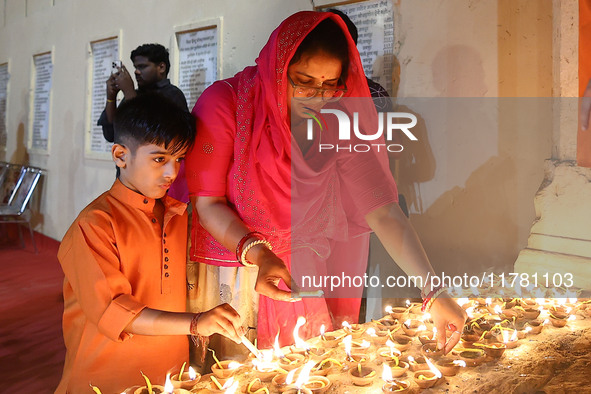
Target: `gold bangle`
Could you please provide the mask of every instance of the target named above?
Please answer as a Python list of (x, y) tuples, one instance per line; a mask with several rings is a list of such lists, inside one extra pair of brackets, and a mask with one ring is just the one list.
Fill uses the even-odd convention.
[(253, 247), (260, 244), (264, 244), (269, 250), (272, 250), (272, 246), (270, 242), (264, 239), (258, 239), (246, 245), (243, 249), (242, 253), (240, 257), (240, 263), (247, 267), (256, 267), (256, 265), (246, 260), (246, 256), (249, 250)]
[(107, 103), (115, 103), (116, 101), (117, 100), (113, 100), (107, 99)]

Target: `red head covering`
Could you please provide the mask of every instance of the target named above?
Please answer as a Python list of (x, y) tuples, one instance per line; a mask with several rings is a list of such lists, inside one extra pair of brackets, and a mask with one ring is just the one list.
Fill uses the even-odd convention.
[[(248, 173), (243, 189), (231, 189), (230, 192), (237, 192), (230, 200), (235, 201), (238, 211), (248, 207), (247, 199), (253, 195), (258, 199), (251, 212), (242, 212), (256, 221), (260, 220), (260, 207), (268, 208), (263, 215), (272, 226), (259, 229), (282, 236), (275, 243), (281, 243), (289, 240), (291, 220), (290, 216), (291, 190), (294, 179), (292, 175), (292, 168), (305, 168), (299, 156), (299, 148), (292, 149), (292, 138), (287, 111), (287, 101), (292, 97), (286, 97), (288, 83), (287, 70), (290, 61), (303, 39), (323, 20), (330, 18), (341, 27), (349, 45), (349, 70), (346, 82), (348, 88), (347, 97), (370, 97), (369, 91), (358, 51), (342, 19), (333, 13), (323, 12), (302, 11), (288, 17), (272, 34), (256, 60), (257, 66), (247, 68), (237, 75), (239, 82), (237, 90), (237, 135), (234, 151), (240, 173)], [(328, 174), (326, 171), (315, 171), (312, 175), (314, 185), (326, 183), (322, 178)], [(292, 152), (297, 152), (296, 157), (292, 157)]]

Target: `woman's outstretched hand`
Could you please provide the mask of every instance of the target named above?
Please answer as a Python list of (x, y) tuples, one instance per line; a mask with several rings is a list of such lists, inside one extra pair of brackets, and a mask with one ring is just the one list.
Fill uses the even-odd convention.
[[(430, 312), (437, 331), (437, 345), (438, 349), (444, 348), (445, 355), (450, 352), (460, 339), (461, 335), (467, 316), (465, 311), (444, 291), (440, 296), (435, 299), (431, 307)], [(446, 344), (446, 330), (451, 332)]]
[(264, 295), (275, 300), (292, 302), (298, 300), (291, 297), (291, 291), (282, 290), (278, 287), (280, 280), (284, 281), (288, 288), (293, 290), (292, 285), (292, 281), (290, 273), (285, 263), (270, 250), (263, 246), (256, 250), (257, 255), (255, 259), (258, 270), (258, 274), (255, 286), (255, 291), (260, 294)]

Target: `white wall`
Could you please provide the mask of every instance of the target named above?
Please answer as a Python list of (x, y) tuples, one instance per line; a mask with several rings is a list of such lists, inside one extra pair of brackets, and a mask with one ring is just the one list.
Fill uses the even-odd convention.
[[(176, 27), (223, 17), (223, 76), (227, 77), (253, 63), (272, 30), (287, 16), (299, 10), (307, 10), (333, 1), (280, 0), (217, 1), (187, 0), (156, 1), (152, 0), (0, 0), (0, 63), (10, 62), (7, 123), (8, 147), (0, 158), (15, 162), (27, 162), (48, 169), (37, 230), (57, 239), (61, 238), (78, 212), (112, 183), (115, 171), (112, 162), (86, 159), (83, 152), (88, 83), (88, 42), (122, 32), (121, 57), (130, 67), (129, 52), (141, 43), (158, 42), (170, 47)], [(491, 133), (473, 128), (458, 129), (453, 135), (427, 122), (418, 163), (400, 160), (398, 183), (411, 199), (411, 217), (433, 261), (448, 264), (477, 259), (484, 266), (499, 263), (512, 264), (517, 253), (525, 244), (534, 215), (532, 198), (542, 179), (544, 159), (550, 157), (551, 134), (536, 124), (541, 120), (499, 111), (502, 115)], [(394, 0), (396, 45), (394, 51), (401, 65), (399, 97), (454, 97), (551, 96), (551, 0)], [(29, 155), (23, 147), (27, 132), (32, 54), (54, 50), (53, 101), (51, 120), (51, 149), (49, 155)]]
[[(123, 60), (130, 68), (129, 52), (142, 43), (157, 42), (169, 47), (177, 27), (223, 16), (223, 77), (231, 76), (244, 67), (252, 64), (271, 32), (282, 19), (299, 10), (313, 9), (309, 1), (165, 1), (27, 0), (3, 0), (0, 4), (3, 14), (0, 31), (0, 63), (8, 61), (10, 73), (7, 116), (8, 144), (3, 160), (29, 164), (48, 169), (47, 180), (44, 185), (40, 217), (36, 229), (56, 239), (61, 238), (79, 211), (102, 192), (109, 188), (114, 179), (114, 166), (112, 162), (88, 159), (84, 155), (84, 135), (86, 126), (88, 79), (88, 45), (90, 41), (121, 33), (122, 38), (120, 52)], [(24, 147), (28, 131), (30, 80), (32, 70), (32, 55), (49, 50), (54, 52), (53, 88), (50, 133), (51, 147), (48, 155), (28, 154)]]

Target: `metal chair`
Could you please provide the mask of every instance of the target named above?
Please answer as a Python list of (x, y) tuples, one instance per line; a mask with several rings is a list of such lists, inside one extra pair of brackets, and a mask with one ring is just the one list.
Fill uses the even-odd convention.
[[(31, 216), (31, 211), (27, 207), (42, 174), (43, 170), (32, 167), (23, 167), (21, 173), (14, 189), (9, 198), (7, 205), (0, 205), (0, 223), (27, 223), (29, 228), (30, 233), (35, 252), (37, 253), (36, 245), (33, 230), (30, 222)], [(20, 227), (18, 225), (21, 244), (25, 247)]]
[(24, 167), (20, 165), (2, 162), (0, 162), (0, 206), (10, 204), (15, 195), (16, 191), (16, 185), (21, 179), (24, 174)]
[(4, 162), (0, 162), (0, 185), (4, 185), (4, 181), (8, 173), (10, 166), (9, 164)]

